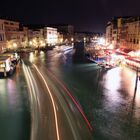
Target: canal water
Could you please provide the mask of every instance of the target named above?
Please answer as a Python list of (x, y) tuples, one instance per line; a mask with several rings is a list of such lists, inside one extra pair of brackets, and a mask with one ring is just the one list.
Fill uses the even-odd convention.
[[(58, 78), (64, 82), (73, 95), (77, 100), (81, 106), (85, 113), (93, 128), (93, 139), (96, 140), (139, 140), (140, 138), (140, 82), (138, 82), (138, 86), (137, 93), (134, 99), (134, 93), (136, 76), (136, 72), (128, 68), (124, 67), (118, 67), (105, 71), (101, 70), (101, 68), (94, 63), (89, 62), (85, 60), (82, 53), (80, 55), (79, 53), (75, 54), (75, 51), (59, 51), (54, 49), (53, 51), (32, 53), (28, 55), (24, 53), (24, 57), (31, 62), (40, 65), (44, 66), (55, 74)], [(15, 75), (7, 79), (0, 79), (0, 125), (0, 139), (5, 140), (30, 140), (30, 108), (26, 84), (22, 70), (20, 66)]]
[(19, 67), (17, 67), (16, 73), (12, 76), (8, 78), (0, 78), (0, 140), (30, 140), (30, 107), (28, 97), (27, 89), (23, 73), (22, 69)]
[(122, 140), (120, 139), (139, 140), (140, 138), (140, 82), (138, 82), (138, 87), (136, 96), (134, 99), (134, 91), (135, 87), (136, 73), (128, 68), (124, 67), (118, 67), (105, 71), (101, 70), (101, 68), (94, 63), (87, 62), (78, 55), (75, 55), (73, 51), (69, 52), (58, 52), (54, 50), (49, 52), (43, 53), (45, 52), (40, 52), (37, 57), (37, 61), (45, 66), (55, 74), (58, 78), (64, 82), (77, 100), (83, 109), (93, 128), (93, 139), (96, 140)]

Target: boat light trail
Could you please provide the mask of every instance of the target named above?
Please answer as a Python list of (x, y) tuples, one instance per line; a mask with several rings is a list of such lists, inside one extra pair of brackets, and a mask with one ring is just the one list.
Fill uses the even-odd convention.
[(85, 115), (79, 104), (77, 103), (76, 98), (75, 100), (71, 93), (67, 88), (65, 85), (66, 84), (61, 83), (63, 82), (59, 80), (51, 71), (47, 69), (48, 73), (54, 78), (52, 79), (55, 79), (59, 85), (63, 88), (68, 95), (77, 107), (84, 119), (91, 131), (94, 129), (92, 127)]
[(60, 137), (58, 125), (58, 121), (56, 107), (54, 101), (54, 99), (51, 92), (49, 87), (45, 79), (42, 74), (36, 66), (36, 65), (33, 64), (33, 66), (34, 66), (36, 70), (39, 74), (43, 81), (48, 91), (49, 95), (50, 96), (53, 107), (55, 119), (55, 123), (57, 138), (57, 140), (60, 140)]

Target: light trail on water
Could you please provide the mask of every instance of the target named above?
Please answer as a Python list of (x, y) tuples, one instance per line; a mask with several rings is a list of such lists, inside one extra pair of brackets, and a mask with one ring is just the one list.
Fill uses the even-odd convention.
[(52, 95), (51, 91), (45, 79), (42, 74), (39, 70), (36, 65), (33, 64), (33, 65), (40, 76), (44, 83), (47, 89), (52, 102), (54, 113), (55, 119), (55, 123), (57, 138), (57, 140), (60, 140), (60, 137), (58, 125), (58, 120), (56, 108), (53, 96)]
[(32, 112), (31, 117), (32, 115), (32, 123), (31, 136), (31, 140), (35, 140), (36, 139), (36, 135), (38, 130), (38, 122), (37, 124), (38, 120), (36, 114), (38, 108), (37, 105), (39, 106), (39, 102), (37, 98), (36, 97), (35, 86), (33, 82), (35, 80), (31, 78), (33, 77), (31, 74), (29, 67), (26, 66), (22, 60), (23, 66), (22, 64), (24, 73), (26, 79), (30, 95), (31, 106)]
[(55, 80), (63, 89), (68, 95), (70, 98), (74, 103), (80, 112), (84, 119), (91, 131), (94, 129), (92, 127), (85, 115), (83, 111), (77, 102), (76, 99), (75, 100), (71, 93), (67, 88), (65, 85), (66, 84), (61, 83), (63, 82), (59, 80), (51, 71), (47, 69), (48, 73), (52, 76), (53, 80), (54, 78)]

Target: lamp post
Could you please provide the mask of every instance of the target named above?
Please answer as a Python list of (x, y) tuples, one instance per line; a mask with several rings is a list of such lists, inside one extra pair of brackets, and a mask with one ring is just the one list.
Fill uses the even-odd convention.
[(74, 38), (72, 36), (71, 41), (72, 47), (74, 44)]

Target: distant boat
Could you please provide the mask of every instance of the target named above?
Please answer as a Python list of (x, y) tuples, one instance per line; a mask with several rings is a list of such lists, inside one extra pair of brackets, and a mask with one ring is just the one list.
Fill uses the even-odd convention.
[(66, 46), (61, 50), (66, 51), (74, 49), (73, 48), (73, 46)]
[(102, 69), (103, 70), (108, 70), (116, 67), (117, 66), (109, 64), (103, 63), (102, 64), (98, 64)]
[(61, 46), (56, 46), (55, 49), (56, 50), (60, 52), (63, 52), (68, 51), (73, 49), (73, 46), (63, 45)]
[(12, 75), (16, 68), (16, 64), (12, 63), (11, 58), (10, 56), (0, 56), (0, 78), (1, 76), (8, 77), (6, 76)]

